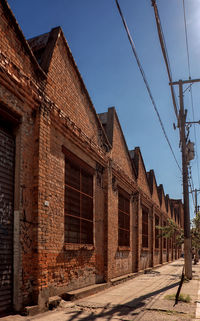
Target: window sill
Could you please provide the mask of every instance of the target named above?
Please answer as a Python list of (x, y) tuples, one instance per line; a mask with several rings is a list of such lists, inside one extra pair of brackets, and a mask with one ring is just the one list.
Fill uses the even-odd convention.
[(118, 251), (130, 251), (130, 246), (118, 246)]
[(143, 247), (142, 246), (142, 250), (145, 251), (149, 251), (149, 248)]
[(83, 244), (69, 243), (65, 243), (64, 245), (64, 249), (67, 250), (78, 250), (82, 249), (87, 250), (93, 250), (95, 249), (94, 245), (90, 244)]

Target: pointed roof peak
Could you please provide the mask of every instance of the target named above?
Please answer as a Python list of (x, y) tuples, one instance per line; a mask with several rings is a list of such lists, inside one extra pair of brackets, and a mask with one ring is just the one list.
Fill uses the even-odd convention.
[(15, 32), (18, 37), (21, 41), (26, 52), (29, 56), (35, 70), (43, 77), (47, 77), (45, 73), (38, 63), (36, 58), (32, 51), (30, 46), (24, 35), (22, 30), (17, 21), (11, 9), (9, 4), (8, 4), (7, 0), (1, 0), (1, 3), (3, 7), (6, 12), (6, 15), (7, 17), (13, 25)]

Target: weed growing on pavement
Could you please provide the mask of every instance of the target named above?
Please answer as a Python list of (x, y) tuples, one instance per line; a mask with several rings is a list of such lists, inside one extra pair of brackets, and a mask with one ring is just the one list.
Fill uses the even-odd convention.
[[(191, 299), (190, 295), (182, 294), (180, 294), (179, 297), (178, 301), (184, 302), (186, 303), (190, 303), (191, 301)], [(170, 295), (166, 295), (164, 298), (168, 300), (175, 300), (176, 294), (172, 294)]]

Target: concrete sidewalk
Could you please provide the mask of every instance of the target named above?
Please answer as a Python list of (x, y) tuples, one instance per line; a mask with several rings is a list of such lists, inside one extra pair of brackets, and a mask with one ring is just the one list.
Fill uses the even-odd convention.
[(0, 321), (30, 321), (34, 320), (43, 321), (63, 321), (92, 320), (96, 321), (103, 320), (127, 321), (134, 320), (151, 321), (186, 320), (200, 320), (200, 296), (199, 292), (200, 286), (200, 263), (193, 266), (193, 279), (189, 282), (184, 282), (181, 293), (190, 296), (192, 302), (188, 303), (180, 302), (174, 307), (174, 301), (166, 299), (166, 295), (176, 294), (182, 272), (183, 258), (171, 263), (163, 266), (146, 274), (140, 275), (133, 279), (105, 290), (99, 293), (77, 301), (71, 302), (62, 301), (59, 307), (55, 310), (46, 312), (42, 314), (32, 317), (29, 316), (25, 317), (19, 315), (0, 318)]

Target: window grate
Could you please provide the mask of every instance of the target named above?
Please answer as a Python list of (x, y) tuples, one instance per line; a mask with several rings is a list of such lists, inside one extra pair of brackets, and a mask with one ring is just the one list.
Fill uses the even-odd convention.
[(159, 249), (159, 232), (158, 228), (156, 228), (158, 225), (159, 227), (159, 218), (156, 214), (155, 217), (155, 248), (158, 249)]
[(125, 191), (122, 195), (119, 191), (118, 198), (118, 245), (121, 246), (130, 246), (130, 203), (128, 195), (127, 196), (127, 197), (124, 195)]
[(89, 244), (93, 244), (93, 175), (82, 168), (78, 161), (67, 159), (66, 157), (65, 162), (65, 243)]
[[(167, 240), (165, 236), (163, 239), (163, 248), (166, 249), (167, 247)], [(163, 223), (164, 229), (166, 226), (166, 222)]]
[(142, 209), (142, 247), (144, 248), (148, 248), (148, 210), (144, 209)]

